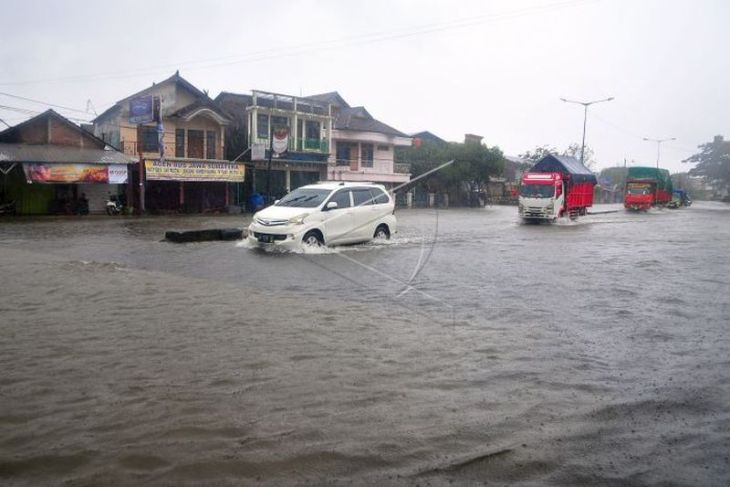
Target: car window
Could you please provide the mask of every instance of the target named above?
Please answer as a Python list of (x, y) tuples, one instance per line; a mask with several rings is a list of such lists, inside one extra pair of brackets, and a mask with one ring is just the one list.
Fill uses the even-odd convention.
[(370, 192), (372, 193), (374, 200), (374, 204), (385, 204), (389, 203), (389, 199), (387, 195), (381, 189), (377, 188), (370, 188)]
[(284, 196), (275, 206), (296, 207), (304, 207), (313, 208), (319, 206), (329, 193), (328, 190), (307, 188), (299, 188)]
[(355, 206), (368, 205), (373, 205), (373, 197), (369, 189), (365, 188), (359, 188), (353, 190), (353, 197)]
[(333, 201), (337, 203), (339, 208), (347, 208), (351, 206), (350, 195), (350, 190), (339, 190), (331, 197), (329, 201)]

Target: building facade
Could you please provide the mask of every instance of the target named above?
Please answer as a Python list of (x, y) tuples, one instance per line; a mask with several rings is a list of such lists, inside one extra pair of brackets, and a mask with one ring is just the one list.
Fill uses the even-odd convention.
[[(176, 73), (169, 78), (121, 100), (94, 120), (94, 134), (127, 155), (139, 159), (132, 171), (133, 184), (129, 185), (128, 199), (149, 212), (202, 212), (227, 210), (230, 205), (241, 205), (241, 185), (244, 181), (244, 164), (229, 161), (225, 156), (226, 128), (231, 121), (224, 111), (206, 94)], [(130, 117), (131, 104), (146, 99), (153, 99), (155, 120), (135, 123), (134, 114)], [(140, 195), (140, 178), (144, 189)]]
[(363, 107), (352, 107), (336, 92), (322, 94), (310, 96), (309, 99), (330, 104), (333, 116), (333, 129), (331, 135), (331, 148), (327, 178), (331, 180), (364, 181), (381, 183), (390, 188), (406, 183), (410, 180), (410, 173), (397, 171), (394, 161), (395, 148), (412, 145), (412, 137), (376, 119)]
[[(326, 179), (328, 160), (331, 148), (332, 115), (330, 105), (303, 98), (258, 90), (254, 90), (251, 95), (225, 92), (216, 97), (216, 101), (233, 121), (226, 135), (232, 142), (228, 155), (248, 162), (246, 190), (248, 194), (258, 193), (266, 196), (270, 191), (272, 199), (278, 199), (293, 189), (303, 185)], [(273, 128), (284, 128), (288, 133), (288, 143), (285, 152), (279, 154), (271, 150)]]
[(43, 113), (0, 133), (0, 176), (3, 180), (0, 189), (0, 202), (14, 202), (16, 214), (27, 215), (103, 213), (110, 194), (117, 194), (127, 186), (130, 164), (135, 160), (110, 147), (102, 140), (52, 110)]

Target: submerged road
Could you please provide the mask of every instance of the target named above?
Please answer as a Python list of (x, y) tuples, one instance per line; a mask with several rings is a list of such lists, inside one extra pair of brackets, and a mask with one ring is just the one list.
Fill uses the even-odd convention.
[[(622, 210), (549, 226), (519, 224), (514, 207), (398, 211), (399, 234), (389, 242), (293, 254), (266, 253), (235, 242), (207, 242), (181, 245), (162, 241), (165, 231), (246, 225), (242, 216), (120, 218), (0, 219), (0, 484), (7, 485), (367, 485), (651, 485), (724, 486), (730, 483), (730, 204), (696, 202), (691, 208), (631, 214)], [(617, 206), (597, 205), (594, 212), (620, 210)]]

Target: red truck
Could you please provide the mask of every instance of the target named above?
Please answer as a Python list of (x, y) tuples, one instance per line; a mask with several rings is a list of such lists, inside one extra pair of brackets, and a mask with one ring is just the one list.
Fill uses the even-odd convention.
[(668, 170), (651, 167), (630, 167), (628, 171), (626, 182), (626, 187), (624, 197), (624, 207), (628, 210), (641, 211), (645, 211), (654, 206), (666, 206), (672, 199), (672, 182)]
[(522, 175), (518, 208), (519, 215), (525, 222), (554, 221), (559, 217), (566, 215), (573, 219), (580, 215), (585, 215), (593, 202), (594, 186), (598, 183), (594, 174), (573, 157), (549, 155), (539, 161), (527, 172)]

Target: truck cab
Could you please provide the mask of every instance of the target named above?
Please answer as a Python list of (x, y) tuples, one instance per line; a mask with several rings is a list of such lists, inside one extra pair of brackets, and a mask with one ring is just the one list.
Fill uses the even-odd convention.
[(519, 216), (525, 220), (542, 220), (553, 221), (563, 215), (565, 206), (565, 182), (561, 173), (525, 173), (522, 178), (518, 201), (518, 208)]
[(631, 210), (647, 210), (652, 207), (655, 203), (656, 183), (648, 181), (627, 181), (626, 190), (624, 197), (624, 207)]

